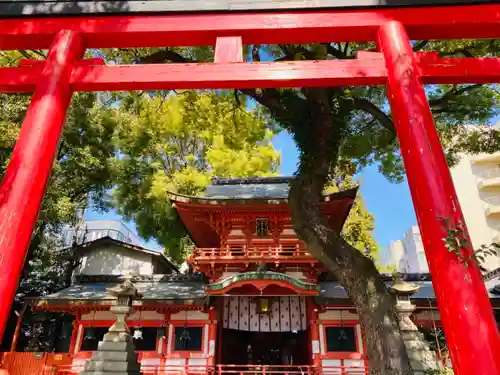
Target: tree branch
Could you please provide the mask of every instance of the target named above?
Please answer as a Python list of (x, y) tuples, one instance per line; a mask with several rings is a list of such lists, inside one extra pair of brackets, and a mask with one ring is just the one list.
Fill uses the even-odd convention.
[(433, 99), (429, 101), (429, 106), (430, 104), (431, 108), (436, 107), (436, 106), (445, 104), (451, 100), (455, 97), (467, 92), (474, 90), (478, 88), (482, 87), (482, 84), (473, 84), (475, 85), (470, 85), (462, 87), (463, 88), (457, 89), (455, 88), (447, 92), (442, 96), (439, 98)]
[(351, 108), (354, 109), (361, 110), (370, 114), (385, 128), (391, 132), (395, 137), (396, 133), (394, 126), (393, 120), (377, 106), (368, 100), (364, 98), (351, 98), (348, 100), (352, 101)]
[(163, 63), (167, 61), (178, 63), (192, 63), (197, 62), (185, 57), (174, 51), (167, 49), (162, 49), (162, 50), (155, 52), (150, 55), (138, 59), (138, 63)]
[(446, 57), (453, 56), (457, 54), (461, 54), (466, 57), (469, 58), (473, 58), (474, 56), (468, 49), (464, 48), (460, 48), (453, 51), (448, 52), (444, 52), (439, 55), (442, 57)]
[(327, 53), (337, 58), (338, 59), (352, 59), (355, 57), (353, 56), (348, 56), (347, 53), (347, 49), (348, 45), (346, 43), (346, 47), (344, 51), (341, 50), (336, 48), (330, 43), (323, 43), (323, 46), (325, 46), (327, 50)]
[[(277, 117), (286, 118), (287, 114), (283, 105), (280, 101), (280, 92), (276, 89), (239, 89), (240, 92), (254, 99), (260, 104), (265, 106), (277, 116)], [(177, 63), (197, 63), (195, 61), (185, 57), (174, 51), (167, 49), (163, 49), (152, 54), (139, 59), (138, 58), (138, 63), (163, 63), (166, 61)], [(257, 48), (257, 54), (255, 54), (255, 45), (252, 51), (255, 60), (256, 55), (260, 59)]]
[(252, 48), (252, 57), (254, 62), (259, 62), (261, 61), (260, 56), (259, 49), (260, 51), (260, 45), (258, 44), (254, 44)]
[(417, 52), (421, 50), (426, 47), (429, 43), (429, 41), (427, 40), (423, 40), (418, 42), (414, 45), (413, 50), (415, 52)]

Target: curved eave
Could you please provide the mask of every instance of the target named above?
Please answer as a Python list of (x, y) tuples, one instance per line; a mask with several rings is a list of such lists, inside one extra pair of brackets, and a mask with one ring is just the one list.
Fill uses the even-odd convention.
[[(63, 299), (31, 298), (27, 302), (31, 308), (35, 310), (43, 310), (59, 312), (70, 311), (93, 311), (107, 311), (112, 306), (116, 304), (116, 299), (96, 299), (92, 298), (86, 299), (72, 299), (74, 300)], [(162, 310), (183, 309), (187, 310), (196, 309), (208, 303), (207, 297), (187, 300), (177, 299), (166, 300), (162, 299), (139, 300), (133, 301), (133, 307), (140, 310), (157, 309)]]
[[(245, 206), (250, 205), (254, 206), (265, 205), (277, 205), (288, 204), (288, 198), (208, 198), (184, 195), (171, 192), (167, 192), (170, 200), (174, 203), (180, 203), (194, 206), (215, 207), (240, 206)], [(353, 200), (356, 198), (358, 187), (357, 187), (339, 192), (326, 194), (323, 195), (323, 203), (326, 203), (340, 200), (349, 199)]]
[[(281, 215), (289, 216), (290, 212), (287, 198), (266, 199), (258, 199), (254, 198), (250, 199), (217, 199), (189, 196), (173, 193), (169, 193), (169, 197), (178, 213), (182, 222), (198, 247), (212, 248), (219, 246), (220, 242), (218, 235), (216, 234), (209, 221), (210, 215), (214, 214), (218, 215), (225, 214), (229, 215), (252, 214), (258, 215), (264, 213), (268, 214), (277, 213)], [(357, 194), (358, 187), (343, 191), (324, 195), (321, 207), (323, 214), (331, 220), (333, 226), (336, 230), (341, 231), (351, 209)]]
[(205, 292), (210, 295), (231, 295), (234, 290), (242, 290), (242, 288), (249, 287), (255, 290), (255, 295), (271, 295), (266, 293), (266, 289), (270, 287), (278, 287), (282, 290), (287, 290), (294, 295), (318, 295), (320, 291), (320, 286), (316, 284), (306, 282), (301, 280), (295, 279), (285, 274), (273, 272), (255, 272), (250, 272), (234, 275), (224, 279), (216, 283), (205, 285)]

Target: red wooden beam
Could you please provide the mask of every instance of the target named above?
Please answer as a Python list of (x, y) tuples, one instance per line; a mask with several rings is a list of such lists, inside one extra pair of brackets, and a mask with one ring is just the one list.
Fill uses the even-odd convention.
[(424, 83), (442, 84), (477, 83), (500, 83), (500, 58), (474, 58), (452, 59), (437, 59), (422, 57), (420, 59), (417, 53), (417, 59), (419, 62), (422, 79)]
[[(211, 89), (289, 87), (341, 86), (379, 85), (385, 83), (387, 75), (383, 59), (365, 59), (359, 60), (300, 61), (273, 63), (166, 64), (107, 66), (75, 67), (71, 80), (72, 88), (77, 91), (106, 91), (180, 89)], [(423, 82), (427, 84), (436, 83), (500, 83), (500, 58), (470, 59), (435, 59), (430, 56), (421, 56), (420, 61), (420, 70)]]
[[(228, 63), (125, 65), (101, 65), (100, 59), (82, 60), (75, 64), (71, 79), (71, 85), (75, 91), (119, 91), (128, 90), (238, 88), (271, 87), (339, 86), (350, 85), (371, 85), (384, 84), (386, 79), (386, 70), (383, 59), (376, 53), (360, 54), (361, 60), (300, 61), (273, 63)], [(500, 58), (438, 59), (434, 53), (416, 54), (423, 82), (427, 84), (446, 83), (454, 84), (463, 83), (500, 83)], [(37, 63), (27, 66), (27, 62), (20, 67), (14, 68), (0, 68), (0, 92), (32, 92), (41, 74), (41, 65)]]
[(180, 89), (204, 89), (217, 88), (221, 89), (238, 88), (298, 87), (360, 85), (371, 85), (384, 84), (386, 75), (383, 60), (347, 60), (343, 61), (310, 61), (270, 63), (240, 63), (168, 64), (74, 67), (71, 82), (74, 91), (104, 91)]
[(243, 52), (242, 37), (218, 37), (216, 43), (214, 58), (214, 63), (226, 63), (243, 62)]
[(484, 4), (478, 5), (388, 9), (284, 12), (276, 13), (250, 13), (179, 15), (117, 16), (3, 19), (0, 23), (0, 49), (33, 49), (48, 48), (55, 34), (63, 28), (81, 33), (88, 48), (116, 47), (121, 48), (142, 47), (214, 45), (217, 37), (232, 36), (241, 36), (244, 44), (261, 44), (329, 42), (340, 41), (374, 41), (379, 26), (390, 20), (397, 20), (405, 26), (411, 39), (500, 38), (500, 4)]
[(35, 86), (39, 79), (42, 71), (43, 65), (37, 66), (28, 66), (14, 67), (0, 68), (0, 92), (6, 93), (25, 92), (32, 92), (35, 90)]

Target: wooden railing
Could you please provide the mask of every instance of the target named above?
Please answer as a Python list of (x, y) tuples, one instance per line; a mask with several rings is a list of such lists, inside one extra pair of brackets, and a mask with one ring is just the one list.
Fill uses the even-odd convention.
[(276, 260), (287, 260), (297, 262), (315, 260), (313, 256), (302, 247), (289, 247), (285, 246), (271, 247), (245, 247), (247, 246), (235, 247), (209, 248), (198, 248), (194, 249), (191, 259), (196, 262), (211, 261), (219, 259), (224, 261), (239, 260), (267, 260), (271, 261)]
[[(314, 366), (305, 365), (299, 366), (273, 365), (260, 366), (262, 365), (221, 365), (211, 366), (197, 365), (177, 366), (169, 365), (147, 366), (141, 365), (141, 375), (368, 375), (368, 369), (364, 367), (335, 366), (318, 368)], [(47, 367), (42, 375), (76, 375), (75, 369), (68, 365), (58, 366)]]

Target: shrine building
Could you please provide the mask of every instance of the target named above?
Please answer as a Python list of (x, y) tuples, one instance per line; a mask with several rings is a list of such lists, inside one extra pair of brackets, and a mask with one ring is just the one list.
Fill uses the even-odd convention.
[[(334, 375), (349, 374), (356, 375), (367, 374), (366, 347), (358, 317), (344, 289), (308, 251), (294, 233), (287, 201), (290, 178), (281, 177), (238, 179), (214, 179), (201, 196), (187, 196), (170, 193), (170, 199), (196, 246), (188, 260), (190, 272), (182, 275), (176, 266), (162, 254), (106, 237), (84, 244), (77, 249), (80, 262), (70, 287), (44, 297), (26, 299), (27, 308), (41, 313), (58, 312), (65, 320), (50, 352), (44, 353), (20, 352), (22, 313), (18, 318), (10, 352), (3, 353), (0, 367), (12, 375), (26, 375), (49, 369), (54, 374), (79, 374), (114, 320), (109, 308), (115, 302), (106, 290), (121, 282), (128, 271), (134, 274), (133, 282), (143, 297), (133, 302), (134, 312), (128, 319), (144, 374), (263, 374), (267, 373), (300, 374), (324, 373)], [(429, 274), (409, 274), (402, 277), (421, 288), (410, 298), (416, 307), (412, 320), (423, 330), (442, 327)], [(358, 192), (354, 189), (324, 195), (321, 209), (334, 229), (341, 231)], [(499, 271), (484, 276), (494, 309), (499, 306)], [(392, 283), (391, 275), (383, 275), (388, 285)]]

